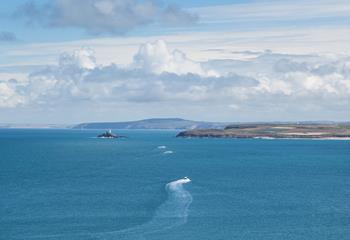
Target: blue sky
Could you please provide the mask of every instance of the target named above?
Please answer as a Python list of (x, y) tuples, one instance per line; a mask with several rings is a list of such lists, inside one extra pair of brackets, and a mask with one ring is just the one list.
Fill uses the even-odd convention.
[(350, 112), (345, 110), (350, 107), (350, 2), (345, 0), (263, 1), (207, 1), (95, 0), (79, 0), (27, 1), (2, 1), (0, 13), (0, 111), (0, 122), (59, 123), (72, 123), (90, 121), (109, 121), (130, 120), (151, 117), (178, 117), (218, 121), (330, 120), (345, 121), (350, 120)]

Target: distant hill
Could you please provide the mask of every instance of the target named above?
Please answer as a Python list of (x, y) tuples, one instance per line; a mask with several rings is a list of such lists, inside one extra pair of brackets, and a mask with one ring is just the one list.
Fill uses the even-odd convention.
[(25, 129), (68, 129), (72, 128), (72, 125), (64, 124), (35, 124), (17, 123), (0, 123), (0, 129), (14, 128)]
[(192, 121), (179, 118), (154, 118), (152, 119), (147, 119), (135, 121), (119, 122), (101, 122), (87, 123), (83, 123), (73, 126), (73, 129), (201, 129), (222, 129), (230, 123), (212, 122)]

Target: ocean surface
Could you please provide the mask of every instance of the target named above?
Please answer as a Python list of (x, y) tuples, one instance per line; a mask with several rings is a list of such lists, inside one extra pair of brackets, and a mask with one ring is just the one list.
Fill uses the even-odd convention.
[[(177, 131), (116, 131), (128, 137), (120, 139), (99, 139), (94, 137), (101, 131), (6, 129), (1, 129), (0, 134), (0, 240), (23, 239), (78, 240), (82, 239), (135, 240), (229, 240), (233, 239), (284, 240), (294, 239), (317, 240), (350, 240), (350, 141), (324, 140), (274, 140), (252, 139), (187, 139), (175, 138)], [(186, 175), (191, 181), (184, 179)]]

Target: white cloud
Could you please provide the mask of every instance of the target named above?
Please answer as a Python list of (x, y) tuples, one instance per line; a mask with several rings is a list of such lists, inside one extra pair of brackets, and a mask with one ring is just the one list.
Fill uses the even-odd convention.
[(24, 97), (19, 94), (16, 90), (14, 85), (16, 85), (17, 84), (11, 81), (6, 81), (8, 82), (0, 82), (0, 108), (10, 108), (15, 107), (23, 103), (24, 103)]
[(153, 43), (148, 43), (141, 45), (138, 52), (134, 57), (134, 66), (140, 67), (146, 71), (151, 73), (160, 74), (165, 72), (178, 74), (179, 75), (184, 75), (189, 73), (196, 74), (202, 76), (219, 76), (216, 72), (212, 70), (204, 70), (200, 63), (190, 60), (182, 51), (176, 50), (170, 51), (168, 47), (164, 41), (159, 40)]
[(75, 50), (72, 54), (66, 53), (61, 54), (59, 60), (59, 65), (62, 67), (71, 66), (75, 66), (79, 68), (88, 69), (94, 69), (97, 65), (96, 66), (96, 61), (93, 50), (88, 48), (83, 48), (79, 50)]
[(158, 39), (164, 39), (171, 48), (176, 48), (186, 53), (187, 57), (196, 62), (204, 62), (215, 59), (235, 59), (240, 60), (245, 59), (249, 60), (255, 57), (257, 52), (264, 52), (267, 48), (274, 52), (296, 55), (308, 55), (316, 53), (328, 54), (330, 59), (332, 54), (336, 57), (341, 54), (350, 54), (350, 28), (337, 26), (330, 27), (312, 28), (284, 29), (248, 31), (185, 33), (180, 34), (143, 37), (122, 37), (84, 40), (64, 42), (46, 43), (32, 43), (18, 45), (16, 48), (3, 47), (0, 57), (0, 66), (12, 66), (56, 64), (58, 55), (65, 51), (73, 51), (83, 46), (88, 46), (94, 49), (96, 57), (101, 65), (107, 65), (114, 63), (121, 65), (125, 65), (130, 64), (133, 60), (133, 54), (138, 51), (140, 44), (147, 42), (154, 42)]
[(26, 93), (28, 98), (28, 102), (33, 102), (31, 101), (42, 103), (52, 102), (61, 101), (63, 97), (69, 99), (74, 98), (83, 98), (88, 96), (88, 98), (92, 97), (89, 92), (86, 92), (86, 87), (84, 83), (84, 79), (93, 69), (97, 68), (97, 65), (93, 50), (86, 48), (82, 48), (71, 53), (64, 52), (60, 55), (57, 66), (49, 66), (44, 69), (29, 74), (27, 87), (26, 88)]
[(125, 67), (112, 64), (103, 66), (98, 64), (91, 49), (85, 48), (61, 55), (57, 64), (32, 73), (28, 77), (27, 81), (23, 81), (12, 85), (8, 82), (3, 82), (1, 86), (1, 107), (13, 107), (21, 105), (36, 105), (53, 108), (65, 106), (100, 104), (107, 105), (123, 104), (131, 107), (138, 104), (145, 104), (145, 111), (156, 103), (165, 109), (175, 108), (180, 112), (188, 108), (186, 105), (190, 105), (194, 108), (213, 111), (219, 115), (230, 115), (224, 111), (244, 116), (253, 116), (262, 110), (270, 113), (261, 116), (278, 120), (295, 117), (297, 113), (301, 116), (322, 116), (322, 113), (332, 111), (339, 116), (344, 116), (343, 110), (350, 108), (350, 55), (322, 55), (312, 54), (306, 55), (280, 54), (269, 51), (261, 52), (255, 52), (253, 57), (243, 60), (225, 60), (215, 59), (205, 62), (200, 62), (189, 59), (185, 54), (178, 50), (170, 50), (165, 41), (157, 41), (141, 45), (132, 63)]

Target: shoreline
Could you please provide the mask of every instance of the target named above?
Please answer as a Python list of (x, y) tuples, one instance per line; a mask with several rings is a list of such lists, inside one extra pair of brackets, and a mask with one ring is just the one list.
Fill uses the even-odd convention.
[(197, 139), (204, 139), (202, 138), (208, 139), (212, 139), (210, 138), (217, 139), (247, 139), (266, 140), (320, 140), (318, 141), (325, 140), (335, 140), (346, 141), (350, 141), (350, 137), (334, 137), (316, 138), (296, 138), (272, 137), (228, 137), (224, 137), (206, 136), (187, 136), (181, 138), (192, 139), (190, 138)]
[(332, 124), (248, 124), (244, 125), (236, 124), (227, 126), (225, 129), (198, 129), (183, 131), (178, 134), (177, 137), (202, 137), (225, 138), (238, 138), (273, 139), (306, 139), (329, 140), (350, 140), (350, 125)]

